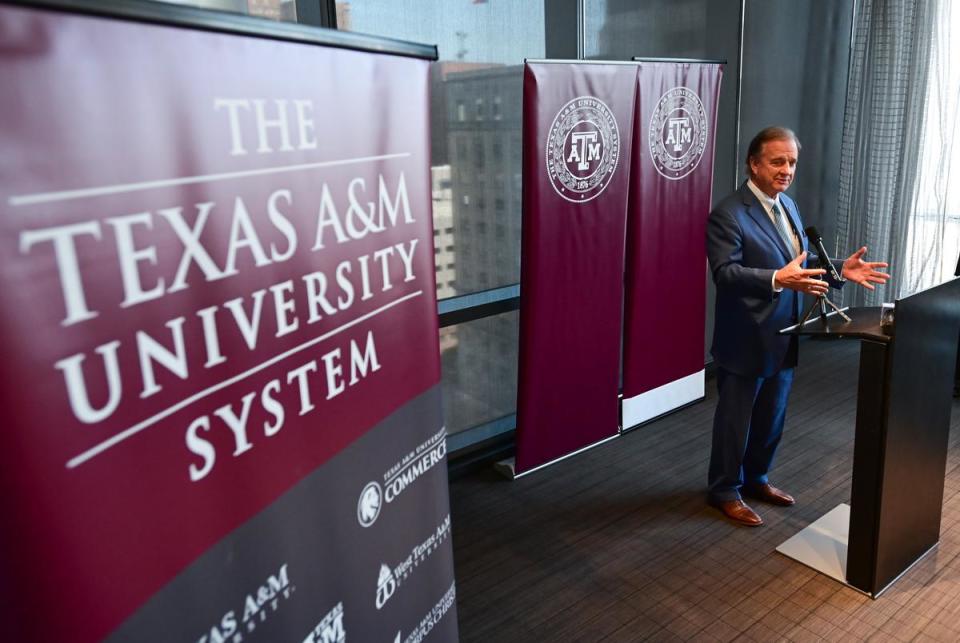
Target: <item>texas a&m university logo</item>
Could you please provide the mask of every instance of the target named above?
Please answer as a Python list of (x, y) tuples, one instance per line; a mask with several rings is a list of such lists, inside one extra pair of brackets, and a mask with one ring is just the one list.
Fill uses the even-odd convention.
[(616, 120), (610, 108), (600, 100), (591, 96), (581, 96), (566, 103), (555, 116), (548, 133), (545, 154), (547, 171), (551, 185), (562, 198), (574, 203), (586, 202), (598, 196), (610, 183), (617, 166), (620, 149), (620, 136)]
[(698, 95), (687, 87), (676, 87), (666, 92), (659, 100), (651, 118), (648, 133), (649, 149), (655, 170), (664, 177), (671, 180), (679, 180), (690, 174), (699, 164), (707, 145), (708, 135), (708, 125), (704, 108)]

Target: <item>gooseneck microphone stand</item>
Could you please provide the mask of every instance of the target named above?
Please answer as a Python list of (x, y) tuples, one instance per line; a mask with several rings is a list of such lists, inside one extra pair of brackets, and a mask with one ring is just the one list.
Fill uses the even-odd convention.
[[(819, 317), (823, 326), (827, 326), (828, 306), (847, 322), (851, 322), (851, 318), (846, 314), (823, 293), (815, 299), (802, 317), (799, 325), (802, 327), (809, 319), (815, 310), (819, 309)], [(815, 226), (810, 226), (804, 231), (816, 247), (818, 254), (818, 267), (823, 269), (833, 277), (835, 281), (842, 282), (842, 278), (830, 260), (822, 241), (822, 238)]]

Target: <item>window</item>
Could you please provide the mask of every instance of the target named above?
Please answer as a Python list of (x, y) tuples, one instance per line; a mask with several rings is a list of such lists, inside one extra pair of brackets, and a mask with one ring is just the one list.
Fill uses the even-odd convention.
[(514, 311), (500, 315), (442, 329), (451, 334), (447, 342), (448, 349), (441, 352), (443, 375), (442, 386), (448, 432), (455, 433), (479, 424), (504, 417), (515, 412), (516, 399), (518, 347), (518, 313)]
[[(339, 29), (412, 41), (437, 44), (439, 57), (431, 73), (433, 107), (431, 114), (432, 149), (447, 149), (446, 155), (433, 154), (433, 158), (450, 164), (450, 188), (448, 209), (455, 222), (476, 205), (461, 197), (468, 191), (476, 198), (478, 194), (471, 188), (488, 169), (488, 161), (506, 176), (516, 176), (516, 180), (504, 182), (503, 194), (487, 194), (487, 199), (521, 200), (521, 152), (522, 66), (524, 58), (545, 58), (545, 2), (452, 2), (444, 0), (351, 0), (336, 3), (338, 8), (349, 5), (349, 23), (338, 22)], [(490, 271), (490, 285), (505, 286), (519, 282), (519, 243), (496, 244), (491, 238), (457, 238), (458, 251), (467, 246), (477, 246), (478, 251), (469, 257), (458, 252), (456, 263), (492, 256), (496, 268)], [(510, 229), (519, 230), (520, 208), (507, 213), (517, 221)], [(467, 231), (458, 225), (456, 235)]]
[(910, 221), (903, 277), (899, 292), (904, 295), (941, 283), (953, 275), (957, 267), (960, 253), (960, 184), (957, 180), (955, 170), (960, 167), (960, 139), (956, 133), (960, 125), (960, 37), (960, 7), (951, 2), (942, 2), (939, 7), (940, 15), (934, 35), (925, 109), (924, 127), (919, 150), (917, 195)]
[[(444, 275), (437, 278), (439, 293), (454, 292), (458, 295), (519, 283), (519, 243), (496, 241), (486, 231), (476, 206), (497, 198), (503, 202), (521, 202), (521, 157), (522, 65), (525, 58), (545, 58), (544, 2), (484, 2), (437, 0), (349, 0), (350, 23), (337, 22), (341, 29), (417, 42), (437, 43), (439, 56), (431, 75), (431, 149), (446, 151), (432, 154), (435, 163), (449, 164), (450, 185), (443, 205), (434, 200), (435, 227), (447, 226), (436, 213), (448, 213), (456, 253), (451, 257), (456, 277), (451, 279), (444, 257)], [(515, 413), (518, 314), (511, 312), (441, 329), (442, 386), (448, 431), (452, 434)], [(496, 170), (508, 179), (499, 183), (496, 190), (473, 188), (484, 181), (487, 161), (495, 158)], [(505, 213), (507, 233), (519, 238), (520, 208)]]
[[(174, 4), (183, 4), (203, 8), (243, 14), (276, 21), (289, 22), (298, 22), (295, 0), (167, 0), (159, 1)], [(340, 3), (337, 3), (338, 19), (340, 11)]]

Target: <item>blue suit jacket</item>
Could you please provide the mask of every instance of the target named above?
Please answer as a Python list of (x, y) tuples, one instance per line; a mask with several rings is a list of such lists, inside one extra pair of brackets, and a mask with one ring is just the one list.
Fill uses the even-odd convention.
[[(775, 293), (771, 285), (773, 273), (795, 258), (793, 249), (786, 247), (771, 220), (745, 181), (741, 188), (720, 202), (710, 214), (707, 227), (707, 254), (716, 289), (715, 322), (712, 353), (718, 365), (728, 371), (746, 376), (767, 377), (781, 369), (795, 367), (797, 360), (797, 337), (779, 335), (777, 331), (798, 322), (801, 311), (801, 296), (789, 288)], [(808, 250), (808, 243), (796, 204), (790, 197), (780, 194), (780, 200), (800, 240), (803, 250)], [(808, 264), (818, 261), (817, 255), (808, 254)], [(843, 262), (833, 262), (840, 271)], [(842, 285), (830, 280), (834, 288)]]

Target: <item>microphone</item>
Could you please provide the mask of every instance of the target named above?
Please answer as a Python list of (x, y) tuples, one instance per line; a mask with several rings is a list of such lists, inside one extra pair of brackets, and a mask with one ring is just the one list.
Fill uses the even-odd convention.
[(823, 244), (822, 237), (815, 226), (810, 226), (805, 229), (805, 233), (814, 245), (819, 257), (820, 263), (820, 267), (826, 269), (835, 281), (842, 283), (843, 279), (836, 269), (829, 256)]

